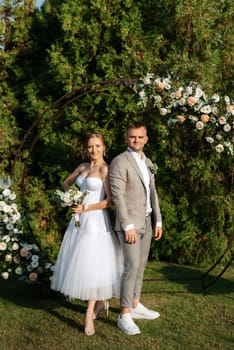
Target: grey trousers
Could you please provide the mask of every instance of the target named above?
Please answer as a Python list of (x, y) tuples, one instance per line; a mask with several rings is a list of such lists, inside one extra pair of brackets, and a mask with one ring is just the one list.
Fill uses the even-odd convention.
[(125, 234), (122, 230), (117, 233), (119, 238), (124, 257), (124, 270), (121, 283), (120, 300), (120, 307), (133, 307), (133, 299), (140, 299), (142, 286), (143, 282), (144, 272), (148, 259), (152, 236), (152, 229), (151, 220), (150, 216), (146, 217), (144, 226), (139, 230), (137, 232), (137, 242), (134, 244), (130, 244), (125, 241)]

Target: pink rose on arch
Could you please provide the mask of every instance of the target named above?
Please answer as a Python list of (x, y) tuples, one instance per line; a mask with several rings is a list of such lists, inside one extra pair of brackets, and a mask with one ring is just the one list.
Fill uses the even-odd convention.
[(219, 124), (223, 125), (226, 124), (226, 118), (223, 116), (218, 119)]
[(176, 91), (175, 94), (175, 98), (177, 99), (181, 98), (182, 94), (182, 91), (180, 89)]
[(196, 102), (196, 98), (192, 96), (189, 96), (187, 100), (187, 102), (189, 106), (193, 106)]
[(234, 110), (234, 106), (230, 104), (228, 104), (226, 108), (228, 110), (226, 111), (230, 113)]
[(157, 84), (157, 87), (161, 90), (163, 90), (165, 86), (164, 83), (159, 81)]
[(177, 119), (178, 122), (182, 124), (185, 120), (185, 117), (182, 115), (177, 115), (176, 119)]
[(209, 120), (209, 116), (206, 114), (202, 114), (201, 116), (201, 120), (203, 123), (207, 123)]
[(20, 256), (23, 257), (27, 257), (28, 253), (28, 251), (24, 246), (20, 251)]
[(37, 273), (33, 272), (32, 271), (29, 275), (29, 277), (30, 281), (35, 282), (38, 278), (38, 277)]

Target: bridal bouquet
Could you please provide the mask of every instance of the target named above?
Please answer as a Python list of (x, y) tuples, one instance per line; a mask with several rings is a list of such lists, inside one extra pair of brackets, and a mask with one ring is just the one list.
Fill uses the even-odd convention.
[[(82, 193), (76, 185), (72, 185), (67, 191), (56, 190), (55, 193), (55, 200), (60, 203), (62, 207), (71, 207), (75, 205), (82, 204), (84, 199), (88, 192), (87, 191), (83, 192)], [(76, 215), (73, 215), (75, 222), (75, 226), (80, 227), (79, 214), (74, 214)]]

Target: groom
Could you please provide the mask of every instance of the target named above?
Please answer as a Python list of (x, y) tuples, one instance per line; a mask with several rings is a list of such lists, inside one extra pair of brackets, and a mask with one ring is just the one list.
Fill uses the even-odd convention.
[(154, 239), (159, 240), (162, 235), (162, 221), (154, 179), (154, 175), (149, 171), (152, 164), (151, 160), (144, 156), (143, 149), (148, 140), (147, 131), (146, 127), (140, 123), (131, 123), (127, 130), (126, 136), (127, 150), (112, 160), (109, 169), (109, 177), (112, 195), (113, 200), (116, 208), (116, 217), (115, 230), (117, 231), (123, 252), (124, 258), (124, 269), (121, 286), (120, 301), (121, 311), (118, 317), (118, 326), (125, 334), (132, 335), (141, 333), (139, 328), (136, 324), (133, 319), (155, 319), (161, 315), (157, 312), (148, 309), (140, 303), (140, 299), (144, 272), (148, 259), (152, 236), (152, 226), (153, 224)]

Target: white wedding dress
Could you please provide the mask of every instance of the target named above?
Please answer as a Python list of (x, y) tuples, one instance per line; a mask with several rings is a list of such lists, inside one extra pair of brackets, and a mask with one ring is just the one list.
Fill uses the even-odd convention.
[[(122, 260), (120, 248), (116, 237), (111, 227), (108, 213), (105, 208), (98, 210), (88, 211), (79, 215), (80, 227), (76, 227), (74, 218), (72, 218), (67, 229), (62, 242), (51, 281), (51, 289), (59, 291), (66, 296), (82, 300), (86, 300), (90, 299), (97, 300), (102, 300), (109, 299), (114, 296), (119, 297), (122, 268)], [(76, 179), (77, 184), (82, 192), (89, 191), (84, 200), (84, 204), (97, 203), (105, 198), (105, 194), (103, 182), (100, 178), (94, 177), (90, 177), (84, 178), (80, 176)]]

